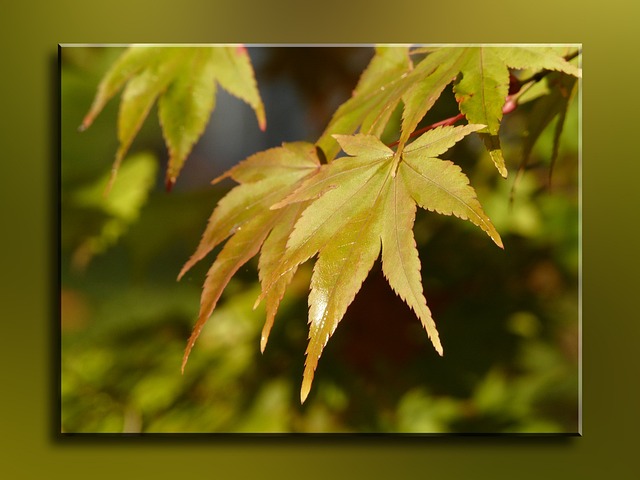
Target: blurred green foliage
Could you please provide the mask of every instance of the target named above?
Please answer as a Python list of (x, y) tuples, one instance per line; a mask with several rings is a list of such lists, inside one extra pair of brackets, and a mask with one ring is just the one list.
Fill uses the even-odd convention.
[[(470, 178), (487, 213), (504, 239), (504, 252), (465, 222), (420, 211), (414, 231), (419, 246), (425, 291), (446, 351), (442, 359), (434, 352), (417, 318), (390, 289), (376, 265), (323, 353), (309, 400), (301, 407), (298, 396), (307, 340), (307, 297), (311, 266), (308, 262), (298, 272), (282, 303), (264, 355), (258, 350), (265, 309), (251, 310), (259, 291), (255, 260), (233, 278), (195, 347), (184, 375), (180, 375), (181, 357), (197, 311), (207, 262), (201, 262), (178, 284), (176, 275), (198, 242), (211, 211), (230, 184), (178, 188), (168, 195), (162, 190), (162, 162), (167, 162), (158, 125), (145, 125), (124, 162), (111, 198), (101, 196), (117, 146), (115, 131), (117, 104), (109, 104), (94, 126), (81, 134), (76, 130), (88, 108), (101, 76), (120, 49), (65, 47), (62, 52), (61, 131), (61, 427), (64, 432), (236, 432), (577, 433), (579, 426), (579, 283), (578, 111), (576, 101), (570, 109), (551, 185), (547, 183), (554, 123), (542, 134), (510, 203), (513, 178), (500, 179), (479, 142), (465, 141), (450, 154)], [(501, 133), (508, 168), (515, 173), (528, 106), (524, 105), (505, 119)], [(427, 116), (425, 124), (447, 117), (453, 109), (449, 91)], [(348, 55), (328, 51), (333, 62), (349, 62)], [(258, 86), (270, 80), (257, 69)], [(126, 178), (141, 189), (132, 194)], [(288, 53), (278, 49), (278, 63)]]

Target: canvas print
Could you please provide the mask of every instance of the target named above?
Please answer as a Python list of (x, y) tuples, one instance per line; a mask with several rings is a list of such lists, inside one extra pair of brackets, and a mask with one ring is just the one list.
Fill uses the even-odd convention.
[(61, 45), (60, 50), (60, 431), (64, 434), (290, 434), (297, 433), (416, 435), (495, 434), (577, 435), (581, 433), (580, 266), (581, 45), (146, 45)]

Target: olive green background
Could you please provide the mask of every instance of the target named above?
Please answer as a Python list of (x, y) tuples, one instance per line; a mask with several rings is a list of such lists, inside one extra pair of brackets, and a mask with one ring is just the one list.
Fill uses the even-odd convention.
[[(637, 219), (639, 165), (637, 144), (638, 104), (637, 20), (640, 8), (622, 0), (609, 0), (602, 11), (579, 1), (538, 0), (527, 2), (414, 2), (312, 2), (172, 1), (138, 2), (114, 0), (105, 5), (61, 0), (47, 3), (7, 2), (0, 16), (2, 43), (0, 127), (3, 174), (0, 202), (2, 206), (2, 305), (0, 363), (0, 471), (6, 479), (75, 478), (293, 478), (323, 478), (343, 475), (352, 478), (544, 478), (632, 478), (637, 472), (637, 431), (640, 424), (640, 395), (638, 349), (640, 330), (636, 305), (638, 280)], [(350, 43), (497, 43), (558, 42), (583, 43), (583, 436), (558, 438), (522, 437), (148, 437), (57, 437), (58, 336), (57, 239), (58, 118), (57, 43), (128, 43), (132, 42)]]

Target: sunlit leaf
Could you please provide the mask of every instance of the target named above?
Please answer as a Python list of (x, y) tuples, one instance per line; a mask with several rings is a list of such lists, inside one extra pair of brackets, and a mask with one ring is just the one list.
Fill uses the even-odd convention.
[(115, 180), (115, 176), (122, 160), (127, 153), (135, 137), (139, 131), (151, 108), (160, 94), (164, 92), (174, 79), (179, 67), (179, 59), (181, 52), (176, 49), (170, 49), (157, 56), (154, 62), (146, 67), (142, 72), (130, 79), (124, 88), (118, 116), (118, 134), (119, 146), (113, 168), (113, 175), (111, 181)]
[[(261, 263), (260, 275), (267, 275), (277, 262), (271, 256), (277, 252), (283, 233), (288, 235), (287, 218), (291, 224), (296, 218), (297, 204), (281, 210), (270, 210), (271, 205), (283, 199), (294, 190), (298, 181), (315, 172), (320, 167), (313, 144), (295, 143), (265, 151), (250, 157), (231, 170), (228, 175), (237, 180), (249, 180), (231, 190), (219, 203), (212, 215), (198, 247), (179, 274), (178, 280), (196, 263), (203, 258), (221, 242), (230, 237), (209, 270), (203, 289), (199, 314), (183, 358), (183, 371), (193, 346), (203, 327), (211, 315), (224, 289), (237, 270), (259, 252), (274, 226), (278, 226), (274, 238), (267, 243), (266, 257)], [(299, 168), (284, 168), (286, 173), (258, 179), (255, 174), (261, 165), (278, 163), (275, 159), (281, 154), (286, 158), (300, 156), (294, 162)], [(281, 297), (274, 293), (269, 301), (269, 314), (274, 316)], [(267, 321), (267, 334), (272, 318)]]
[(455, 84), (454, 89), (460, 110), (466, 117), (469, 122), (486, 125), (485, 129), (481, 132), (481, 136), (498, 170), (503, 177), (507, 177), (507, 171), (499, 144), (498, 132), (503, 115), (502, 110), (508, 93), (509, 81), (509, 70), (498, 53), (498, 48), (473, 47), (465, 50), (464, 56), (465, 62), (462, 68), (462, 78)]
[(203, 288), (199, 314), (186, 348), (183, 358), (182, 367), (183, 372), (190, 353), (203, 327), (211, 315), (224, 289), (238, 269), (258, 253), (264, 240), (273, 226), (279, 213), (271, 211), (266, 211), (243, 224), (228, 241), (209, 270)]
[(270, 273), (262, 278), (263, 289), (262, 298), (267, 298), (272, 288), (299, 265), (314, 256), (318, 256), (313, 273), (309, 298), (309, 342), (301, 392), (301, 401), (307, 398), (321, 353), (360, 288), (382, 248), (383, 271), (393, 289), (416, 312), (438, 352), (443, 353), (435, 325), (423, 295), (420, 277), (420, 266), (412, 230), (417, 204), (423, 208), (469, 220), (483, 229), (502, 248), (502, 243), (497, 232), (483, 211), (467, 178), (454, 163), (433, 158), (444, 152), (469, 133), (482, 129), (484, 125), (468, 125), (463, 127), (442, 127), (426, 133), (407, 146), (401, 158), (374, 136), (358, 134), (354, 136), (335, 136), (344, 151), (353, 156), (339, 158), (323, 167), (314, 175), (307, 177), (294, 192), (271, 209), (288, 208), (300, 202), (312, 202), (298, 219), (288, 241), (281, 261)]
[(581, 69), (569, 62), (553, 47), (495, 47), (498, 54), (509, 67), (517, 69), (525, 69), (550, 70), (559, 71), (578, 78), (582, 75)]
[(495, 166), (503, 177), (508, 176), (498, 134), (509, 87), (509, 68), (522, 69), (536, 69), (557, 70), (577, 77), (581, 76), (581, 70), (566, 60), (554, 49), (543, 47), (468, 47), (464, 51), (465, 62), (461, 70), (461, 77), (453, 86), (461, 111), (470, 123), (485, 124), (487, 128), (479, 133)]
[(408, 74), (411, 68), (407, 47), (377, 47), (375, 55), (367, 68), (363, 73), (350, 99), (338, 108), (317, 144), (325, 154), (326, 158), (330, 161), (337, 155), (340, 149), (332, 134), (353, 134), (360, 126), (360, 133), (379, 135), (383, 131), (390, 116), (400, 100), (407, 87), (403, 80)]
[(382, 270), (392, 289), (414, 310), (424, 327), (437, 352), (442, 356), (443, 350), (436, 327), (425, 299), (423, 292), (420, 273), (421, 267), (413, 232), (416, 210), (416, 204), (411, 198), (408, 192), (404, 181), (396, 181), (391, 184), (386, 200), (385, 211), (383, 217), (382, 242)]
[(460, 70), (464, 58), (460, 49), (440, 49), (428, 56), (413, 70), (406, 81), (414, 83), (403, 96), (404, 106), (402, 118), (402, 130), (399, 142), (401, 146), (408, 141), (409, 137), (426, 113), (440, 96), (446, 86), (454, 80)]
[(508, 176), (498, 134), (509, 89), (509, 69), (556, 70), (569, 75), (580, 76), (581, 70), (563, 58), (558, 49), (543, 47), (450, 47), (417, 49), (419, 53), (428, 54), (414, 65), (410, 59), (417, 51), (410, 52), (406, 47), (386, 47), (376, 49), (376, 54), (363, 74), (351, 98), (337, 110), (317, 144), (325, 153), (330, 162), (340, 150), (332, 138), (333, 134), (351, 134), (357, 132), (381, 137), (392, 113), (402, 101), (403, 107), (401, 132), (397, 145), (400, 153), (426, 114), (433, 106), (447, 85), (455, 81), (454, 89), (461, 113), (465, 115), (469, 123), (486, 125), (485, 129), (478, 133), (484, 143), (491, 158), (502, 176)]
[[(399, 173), (405, 183), (410, 194), (417, 204), (423, 208), (447, 215), (453, 215), (459, 218), (469, 220), (486, 232), (499, 247), (503, 247), (500, 237), (490, 220), (486, 215), (476, 197), (475, 191), (469, 184), (468, 178), (463, 174), (460, 168), (452, 162), (433, 158), (431, 152), (438, 152), (451, 136), (446, 132), (469, 132), (483, 127), (480, 125), (470, 125), (463, 127), (443, 127), (426, 133), (415, 142), (409, 145), (405, 150), (404, 161), (400, 164)], [(413, 148), (414, 143), (421, 141), (430, 146), (423, 148)]]

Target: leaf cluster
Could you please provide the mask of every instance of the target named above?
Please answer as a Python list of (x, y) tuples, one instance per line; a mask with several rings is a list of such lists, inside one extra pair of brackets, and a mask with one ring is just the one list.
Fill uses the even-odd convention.
[(244, 47), (219, 46), (213, 47), (182, 47), (134, 46), (127, 49), (103, 77), (92, 105), (81, 125), (80, 130), (88, 128), (107, 103), (119, 90), (123, 90), (118, 119), (118, 145), (109, 188), (113, 182), (119, 167), (154, 103), (158, 102), (158, 115), (169, 154), (169, 160), (166, 175), (167, 190), (173, 186), (193, 146), (202, 134), (215, 107), (216, 90), (218, 85), (248, 104), (254, 109), (261, 130), (267, 128), (264, 107), (258, 91), (249, 57)]
[[(533, 71), (538, 75), (554, 71), (564, 79), (580, 77), (582, 71), (564, 58), (558, 48), (473, 46), (414, 49), (407, 47), (379, 47), (349, 100), (339, 107), (316, 144), (302, 142), (290, 143), (252, 155), (219, 178), (230, 177), (238, 183), (217, 205), (197, 248), (180, 273), (178, 279), (222, 242), (226, 242), (207, 273), (197, 320), (183, 357), (183, 369), (199, 334), (218, 303), (224, 289), (238, 269), (259, 253), (260, 301), (265, 301), (267, 314), (260, 344), (264, 350), (280, 302), (299, 265), (315, 257), (309, 297), (309, 340), (300, 401), (307, 399), (321, 354), (376, 260), (381, 256), (382, 270), (391, 288), (414, 310), (439, 355), (444, 351), (422, 289), (421, 268), (413, 232), (417, 207), (466, 220), (481, 228), (501, 249), (503, 245), (499, 234), (483, 210), (465, 173), (453, 162), (440, 157), (471, 132), (479, 135), (501, 177), (508, 176), (498, 134), (504, 113), (513, 109), (526, 86), (537, 82), (541, 77), (521, 80), (513, 76), (513, 69)], [(88, 126), (103, 106), (125, 83), (119, 118), (117, 168), (154, 101), (158, 98), (160, 119), (170, 156), (166, 182), (173, 184), (191, 148), (201, 134), (214, 104), (216, 82), (254, 107), (261, 127), (265, 125), (264, 112), (245, 50), (230, 48), (150, 48), (131, 48), (105, 77), (83, 126)], [(419, 130), (419, 124), (450, 83), (466, 126), (453, 126), (453, 121)], [(401, 106), (403, 115), (394, 149), (380, 141), (394, 111)], [(542, 112), (532, 127), (531, 145), (551, 118)], [(566, 111), (567, 102), (551, 109), (552, 117)], [(320, 163), (318, 150), (328, 162)]]

